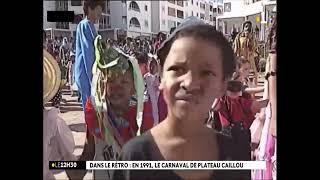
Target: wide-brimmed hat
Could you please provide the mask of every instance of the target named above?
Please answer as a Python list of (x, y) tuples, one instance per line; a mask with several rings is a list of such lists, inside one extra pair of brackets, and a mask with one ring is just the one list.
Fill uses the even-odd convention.
[(61, 82), (61, 72), (59, 67), (57, 63), (53, 57), (45, 50), (43, 50), (43, 103), (45, 103), (49, 101), (55, 96), (59, 89)]

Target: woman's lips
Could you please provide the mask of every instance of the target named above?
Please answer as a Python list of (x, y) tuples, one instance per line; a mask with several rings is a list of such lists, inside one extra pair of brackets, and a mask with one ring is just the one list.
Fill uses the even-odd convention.
[(182, 95), (184, 96), (180, 96), (176, 97), (176, 100), (191, 101), (193, 100), (193, 96), (191, 95)]

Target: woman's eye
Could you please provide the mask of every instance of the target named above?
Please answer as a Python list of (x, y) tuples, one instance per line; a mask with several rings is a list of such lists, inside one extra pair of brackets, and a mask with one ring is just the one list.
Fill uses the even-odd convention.
[(209, 70), (204, 70), (204, 72), (203, 70), (201, 74), (205, 76), (215, 76), (217, 75), (213, 72)]
[(170, 66), (172, 67), (168, 68), (168, 71), (173, 71), (178, 73), (181, 74), (184, 72), (184, 68), (177, 66)]

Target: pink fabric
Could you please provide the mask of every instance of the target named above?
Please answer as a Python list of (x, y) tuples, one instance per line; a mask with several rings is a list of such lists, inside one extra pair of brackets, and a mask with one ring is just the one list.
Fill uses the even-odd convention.
[(276, 138), (269, 134), (269, 129), (271, 117), (271, 107), (269, 104), (266, 109), (266, 118), (262, 132), (259, 148), (259, 152), (257, 157), (257, 161), (258, 160), (266, 161), (266, 170), (256, 170), (254, 173), (255, 180), (272, 180), (275, 173), (275, 172), (272, 171), (275, 170), (275, 163), (272, 162), (276, 162), (276, 153), (275, 149), (276, 145)]
[(268, 179), (272, 180), (273, 179), (272, 176), (272, 172), (273, 166), (272, 159), (271, 159), (273, 156), (275, 152), (275, 138), (273, 136), (269, 134), (268, 137), (266, 153), (266, 159), (267, 165), (266, 169), (264, 173), (264, 179)]
[(53, 172), (48, 169), (49, 165), (49, 161), (70, 160), (74, 160), (77, 158), (72, 154), (75, 146), (75, 143), (73, 137), (72, 132), (62, 118), (58, 116), (59, 111), (56, 107), (51, 109), (44, 109), (43, 114), (43, 176), (44, 180), (54, 179)]

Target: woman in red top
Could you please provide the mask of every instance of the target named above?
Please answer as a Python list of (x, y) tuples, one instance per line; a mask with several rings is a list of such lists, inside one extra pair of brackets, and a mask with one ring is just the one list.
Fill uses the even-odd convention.
[(250, 127), (255, 118), (255, 114), (262, 108), (267, 106), (268, 100), (257, 101), (252, 99), (249, 99), (242, 97), (242, 82), (233, 80), (228, 82), (227, 92), (225, 96), (219, 99), (215, 109), (218, 113), (222, 129), (222, 133), (225, 133), (230, 136), (238, 149), (235, 153), (236, 160), (244, 161), (251, 160), (251, 146), (250, 148), (251, 140), (251, 136)]

